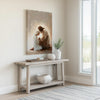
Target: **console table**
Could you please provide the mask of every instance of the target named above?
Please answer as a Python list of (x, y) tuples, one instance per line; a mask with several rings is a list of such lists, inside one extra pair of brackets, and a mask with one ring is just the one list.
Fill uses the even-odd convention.
[[(18, 91), (21, 91), (21, 87), (22, 88), (26, 90), (26, 93), (30, 93), (30, 89), (31, 90), (37, 89), (50, 86), (57, 85), (61, 84), (64, 85), (64, 62), (66, 62), (70, 60), (68, 59), (62, 59), (58, 60), (42, 60), (30, 62), (23, 61), (14, 63), (18, 65)], [(49, 65), (59, 65), (57, 64), (61, 64), (61, 74), (62, 80), (58, 81), (60, 80), (55, 80), (48, 84), (35, 84), (31, 85), (30, 82), (30, 66), (34, 67), (34, 66)], [(26, 70), (26, 85), (22, 87), (21, 84), (21, 71), (25, 66)]]

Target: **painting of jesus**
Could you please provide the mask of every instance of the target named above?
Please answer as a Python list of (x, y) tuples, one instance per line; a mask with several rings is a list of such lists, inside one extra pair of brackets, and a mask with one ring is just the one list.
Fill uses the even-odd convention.
[(40, 54), (51, 53), (52, 51), (52, 13), (37, 11), (31, 10), (27, 10), (26, 13), (26, 21), (27, 37), (27, 44), (26, 53), (29, 54)]

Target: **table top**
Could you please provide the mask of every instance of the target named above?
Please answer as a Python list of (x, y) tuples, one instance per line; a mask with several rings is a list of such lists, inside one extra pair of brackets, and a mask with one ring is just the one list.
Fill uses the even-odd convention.
[(70, 60), (68, 59), (62, 59), (58, 60), (40, 60), (29, 62), (25, 61), (15, 62), (15, 64), (20, 65), (26, 66), (35, 65), (39, 65), (46, 64), (44, 65), (54, 64), (58, 64), (64, 62), (68, 62)]

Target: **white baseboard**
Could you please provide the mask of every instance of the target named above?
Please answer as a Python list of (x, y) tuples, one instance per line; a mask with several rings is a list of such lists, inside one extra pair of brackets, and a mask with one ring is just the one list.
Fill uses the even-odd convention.
[(84, 77), (72, 76), (65, 76), (65, 81), (77, 83), (89, 85), (93, 85), (93, 83), (91, 79), (83, 78)]
[(18, 86), (16, 85), (11, 85), (13, 86), (9, 86), (0, 88), (0, 95), (5, 94), (6, 94), (18, 91)]

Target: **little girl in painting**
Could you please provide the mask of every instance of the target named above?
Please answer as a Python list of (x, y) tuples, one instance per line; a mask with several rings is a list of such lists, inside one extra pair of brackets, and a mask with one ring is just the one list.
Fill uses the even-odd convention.
[(37, 30), (36, 34), (33, 34), (33, 48), (29, 50), (32, 50), (37, 51), (42, 49), (43, 48), (39, 45), (39, 41), (38, 37), (39, 39), (39, 34)]

